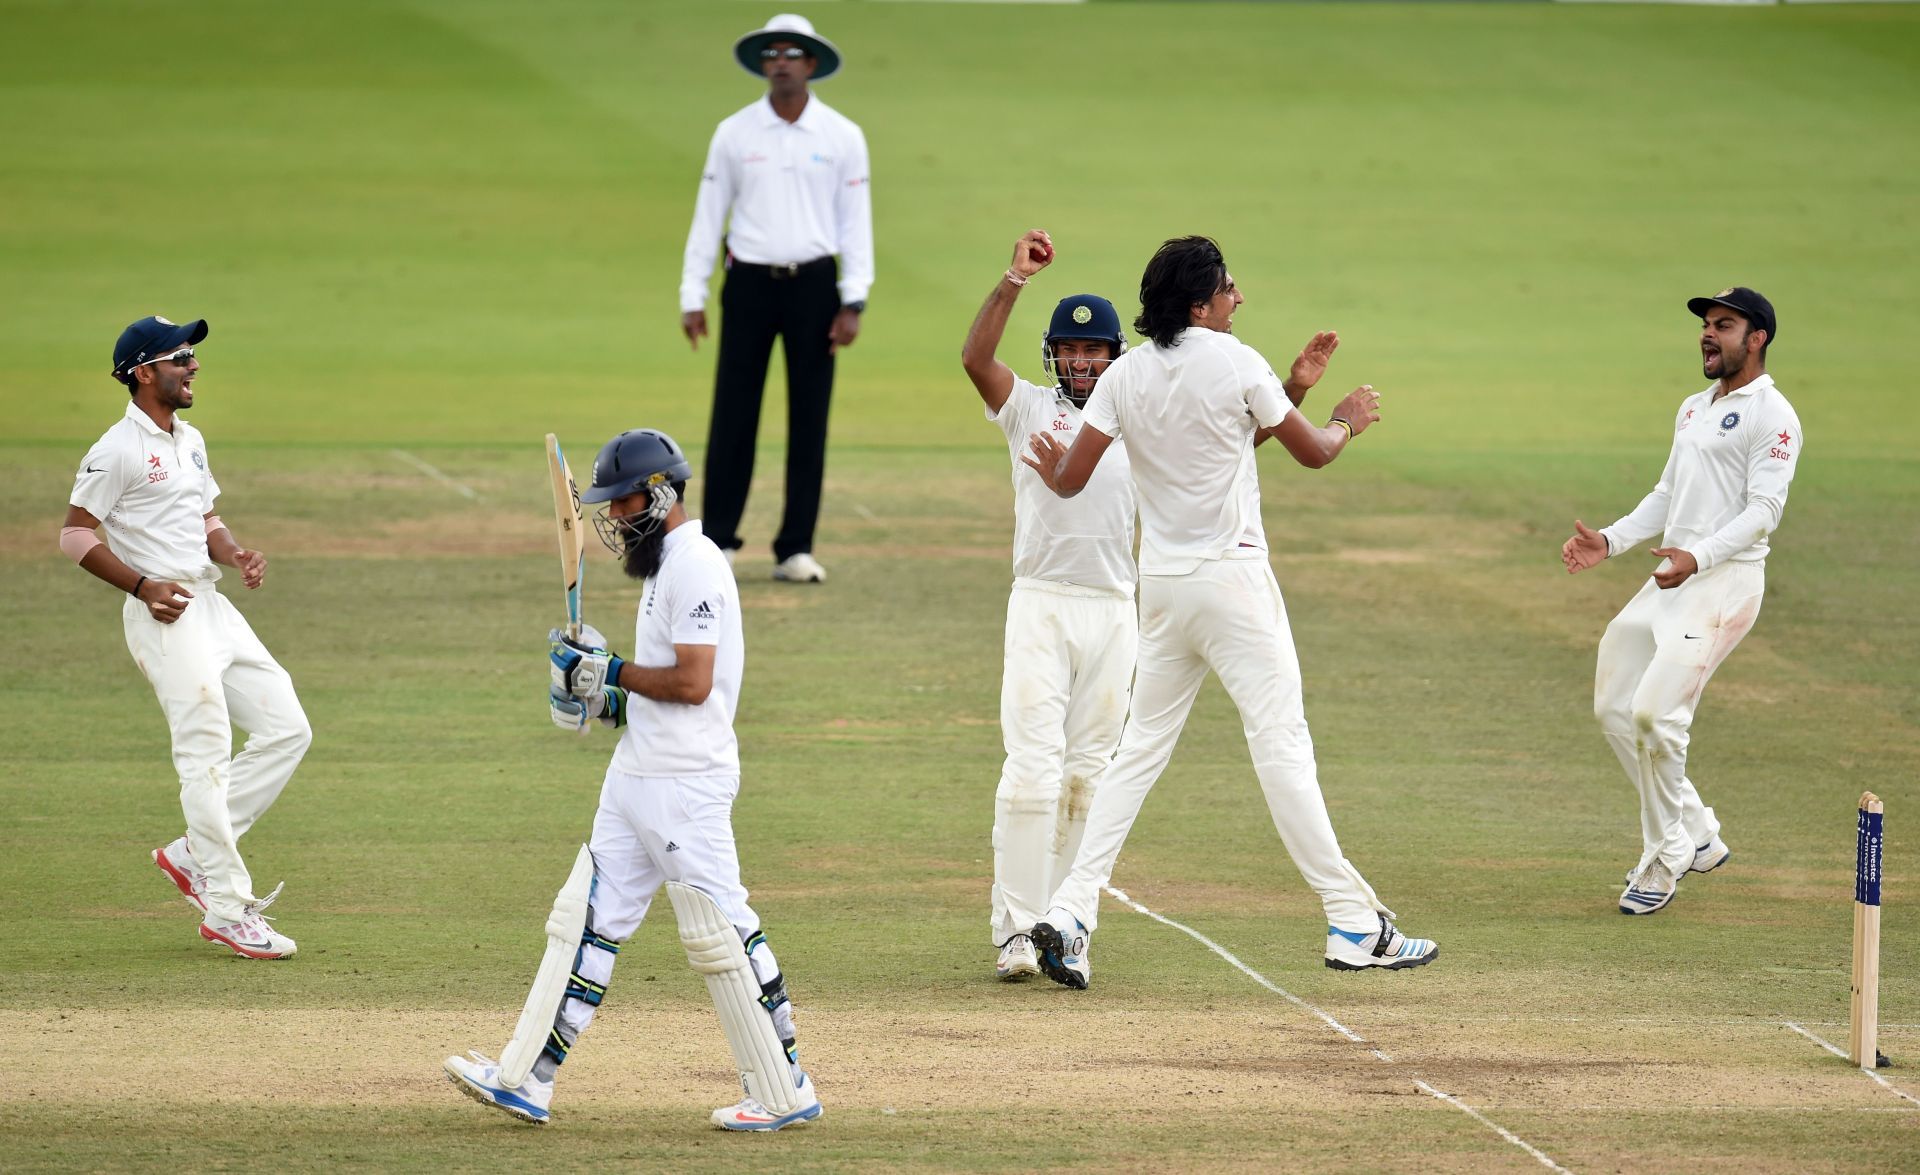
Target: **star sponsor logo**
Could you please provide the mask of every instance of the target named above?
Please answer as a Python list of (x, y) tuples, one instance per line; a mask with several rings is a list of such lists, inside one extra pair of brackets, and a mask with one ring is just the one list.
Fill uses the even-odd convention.
[(1677, 431), (1687, 429), (1696, 413), (1695, 409), (1689, 408), (1683, 416), (1677, 428)]
[(158, 455), (150, 454), (148, 460), (147, 480), (151, 483), (155, 483), (166, 480), (169, 475)]
[(1793, 438), (1789, 432), (1783, 430), (1777, 434), (1780, 445), (1788, 445), (1792, 443)]
[(1769, 456), (1773, 459), (1789, 462), (1792, 458), (1792, 454), (1786, 446), (1791, 445), (1794, 439), (1788, 431), (1783, 430), (1777, 433), (1777, 443), (1770, 447)]

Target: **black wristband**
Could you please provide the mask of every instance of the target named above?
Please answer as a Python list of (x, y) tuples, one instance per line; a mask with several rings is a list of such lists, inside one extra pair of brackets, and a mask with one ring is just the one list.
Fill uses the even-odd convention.
[(128, 594), (138, 598), (139, 592), (149, 577), (142, 575)]

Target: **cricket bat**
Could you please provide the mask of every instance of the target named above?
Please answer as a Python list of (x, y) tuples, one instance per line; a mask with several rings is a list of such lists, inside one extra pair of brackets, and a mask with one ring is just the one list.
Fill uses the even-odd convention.
[(567, 621), (566, 631), (570, 638), (578, 639), (582, 630), (581, 591), (584, 569), (585, 533), (582, 505), (576, 482), (567, 464), (556, 435), (549, 433), (545, 439), (554, 503), (563, 587), (566, 599)]

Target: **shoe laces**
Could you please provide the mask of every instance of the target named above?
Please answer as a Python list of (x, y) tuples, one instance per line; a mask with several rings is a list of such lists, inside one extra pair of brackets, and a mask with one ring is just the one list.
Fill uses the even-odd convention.
[(273, 919), (266, 918), (262, 912), (276, 901), (284, 889), (284, 880), (266, 896), (245, 904), (245, 910), (250, 915), (258, 915), (268, 922)]

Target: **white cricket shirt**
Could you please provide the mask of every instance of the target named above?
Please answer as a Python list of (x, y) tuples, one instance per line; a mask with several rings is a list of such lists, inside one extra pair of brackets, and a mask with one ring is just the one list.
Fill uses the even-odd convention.
[(1615, 556), (1664, 531), (1663, 546), (1688, 550), (1702, 572), (1727, 561), (1765, 562), (1771, 533), (1780, 522), (1803, 439), (1797, 415), (1771, 378), (1763, 374), (1748, 384), (1714, 400), (1717, 383), (1684, 400), (1676, 416), (1674, 439), (1667, 463), (1655, 487), (1632, 512), (1601, 531)]
[(220, 490), (210, 471), (204, 440), (198, 431), (176, 413), (172, 433), (165, 432), (140, 408), (130, 402), (124, 415), (91, 447), (77, 472), (70, 502), (102, 521), (107, 544), (114, 554), (135, 571), (157, 580), (219, 579), (207, 547), (204, 516), (211, 511)]
[(1124, 441), (1109, 447), (1081, 494), (1064, 500), (1047, 488), (1036, 472), (1019, 459), (1028, 452), (1028, 438), (1035, 433), (1045, 433), (1069, 447), (1082, 424), (1082, 411), (1056, 389), (1043, 389), (1016, 376), (1010, 395), (997, 414), (989, 411), (986, 416), (1006, 433), (1013, 462), (1012, 477), (1015, 501), (1014, 576), (1100, 589), (1131, 599), (1136, 577), (1133, 550), (1136, 498)]
[(709, 281), (723, 234), (735, 259), (762, 264), (800, 263), (838, 254), (840, 261), (838, 288), (842, 302), (866, 301), (874, 276), (868, 153), (862, 129), (811, 94), (798, 120), (789, 124), (774, 111), (770, 98), (763, 98), (719, 123), (711, 141), (684, 255), (680, 300), (682, 312), (704, 309)]
[(712, 690), (700, 705), (652, 700), (630, 690), (628, 720), (613, 756), (612, 767), (628, 775), (650, 777), (738, 776), (739, 760), (733, 724), (743, 672), (744, 649), (738, 592), (732, 571), (720, 549), (705, 536), (699, 521), (689, 520), (665, 535), (660, 571), (646, 582), (638, 610), (632, 662), (641, 667), (666, 668), (677, 663), (675, 645), (717, 645)]
[(1190, 326), (1168, 349), (1149, 341), (1125, 353), (1106, 370), (1089, 399), (1082, 424), (1126, 441), (1138, 497), (1141, 529), (1140, 574), (1183, 575), (1244, 547), (1266, 550), (1253, 441), (1256, 427), (1273, 427), (1294, 409), (1277, 375), (1260, 353), (1228, 334)]

